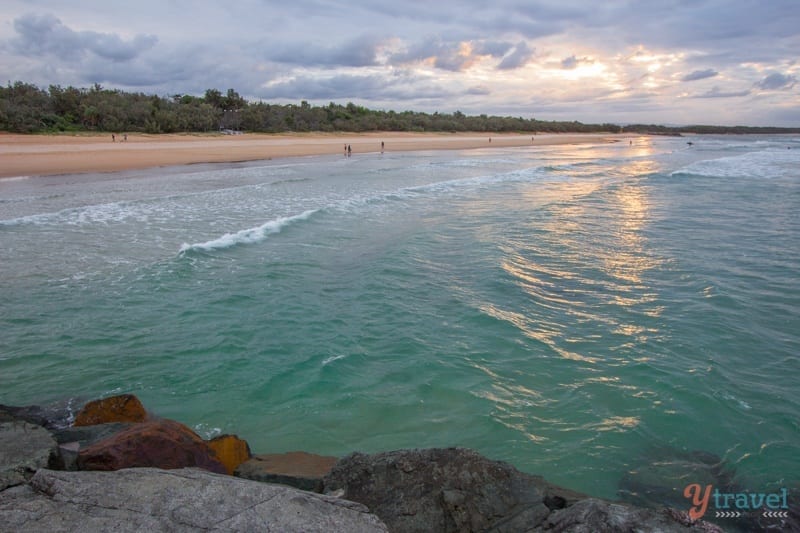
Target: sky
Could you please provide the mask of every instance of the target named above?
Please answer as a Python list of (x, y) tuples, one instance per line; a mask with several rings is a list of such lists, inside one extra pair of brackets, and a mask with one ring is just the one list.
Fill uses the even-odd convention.
[(176, 94), (202, 95), (207, 88), (234, 89), (249, 101), (322, 105), (352, 102), (372, 109), (496, 115), (590, 123), (650, 123), (674, 125), (698, 124), (800, 127), (800, 0), (642, 0), (431, 0), (381, 1), (297, 0), (142, 0), (121, 2), (116, 0), (3, 0), (0, 4), (0, 83), (23, 81), (45, 88), (51, 85), (89, 87), (97, 83), (106, 88), (169, 96)]

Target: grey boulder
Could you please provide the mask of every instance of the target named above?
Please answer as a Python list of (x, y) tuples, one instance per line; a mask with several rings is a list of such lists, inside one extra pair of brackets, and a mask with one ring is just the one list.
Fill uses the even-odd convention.
[(76, 531), (89, 532), (112, 531), (118, 532), (151, 531), (187, 532), (200, 530), (221, 531), (386, 532), (386, 526), (362, 505), (333, 497), (300, 491), (289, 487), (255, 482), (193, 469), (165, 470), (150, 468), (137, 468), (108, 472), (92, 471), (74, 472), (39, 470), (29, 483), (0, 492), (0, 532)]
[(41, 426), (22, 421), (21, 420), (0, 422), (0, 491), (12, 486), (24, 483), (40, 468), (51, 466), (57, 457), (57, 443), (49, 432)]
[(506, 463), (490, 460), (471, 450), (460, 448), (404, 450), (369, 455), (354, 453), (340, 460), (324, 480), (325, 493), (340, 492), (344, 498), (362, 503), (383, 520), (393, 532), (525, 531), (543, 523), (550, 511), (545, 502), (545, 493), (540, 489), (537, 478), (522, 473)]

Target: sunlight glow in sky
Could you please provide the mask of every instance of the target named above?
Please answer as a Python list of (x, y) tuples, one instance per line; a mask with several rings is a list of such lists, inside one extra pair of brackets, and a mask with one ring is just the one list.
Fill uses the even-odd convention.
[(354, 103), (375, 109), (505, 115), (588, 122), (800, 126), (800, 11), (796, 0), (752, 1), (695, 0), (631, 1), (536, 0), (454, 1), (392, 3), (368, 1), (355, 4), (338, 0), (295, 0), (290, 3), (267, 0), (243, 0), (229, 3), (180, 0), (141, 0), (136, 3), (92, 0), (70, 3), (59, 0), (5, 0), (0, 8), (0, 67), (5, 83), (20, 80), (46, 87), (51, 84), (85, 87), (94, 85), (165, 96), (180, 93), (202, 95), (207, 88), (234, 89), (248, 99), (279, 103)]

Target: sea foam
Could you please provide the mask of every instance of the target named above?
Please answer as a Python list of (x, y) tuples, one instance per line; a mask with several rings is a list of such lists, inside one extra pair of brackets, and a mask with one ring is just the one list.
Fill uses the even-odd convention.
[(728, 178), (734, 177), (765, 178), (773, 178), (783, 176), (785, 166), (796, 165), (800, 160), (800, 151), (787, 149), (773, 149), (766, 150), (712, 159), (703, 160), (694, 162), (682, 168), (672, 172), (670, 176), (687, 175), (695, 175)]
[(267, 238), (269, 235), (280, 232), (285, 227), (299, 221), (307, 219), (320, 210), (307, 210), (300, 214), (288, 217), (281, 217), (267, 222), (259, 226), (238, 231), (234, 233), (228, 233), (218, 238), (201, 243), (190, 244), (184, 243), (179, 250), (181, 254), (191, 251), (210, 251), (229, 248), (241, 244), (250, 244), (260, 242)]

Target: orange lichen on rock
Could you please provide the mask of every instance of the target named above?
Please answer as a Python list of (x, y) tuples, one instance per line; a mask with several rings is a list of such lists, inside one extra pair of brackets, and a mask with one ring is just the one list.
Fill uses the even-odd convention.
[(229, 475), (233, 475), (236, 468), (241, 464), (251, 458), (251, 452), (248, 443), (244, 440), (235, 435), (226, 435), (219, 436), (207, 441), (208, 446), (216, 453), (216, 457), (225, 467)]
[(130, 393), (88, 402), (80, 411), (75, 418), (74, 426), (84, 426), (115, 422), (144, 422), (147, 418), (147, 414), (144, 407), (138, 398)]

